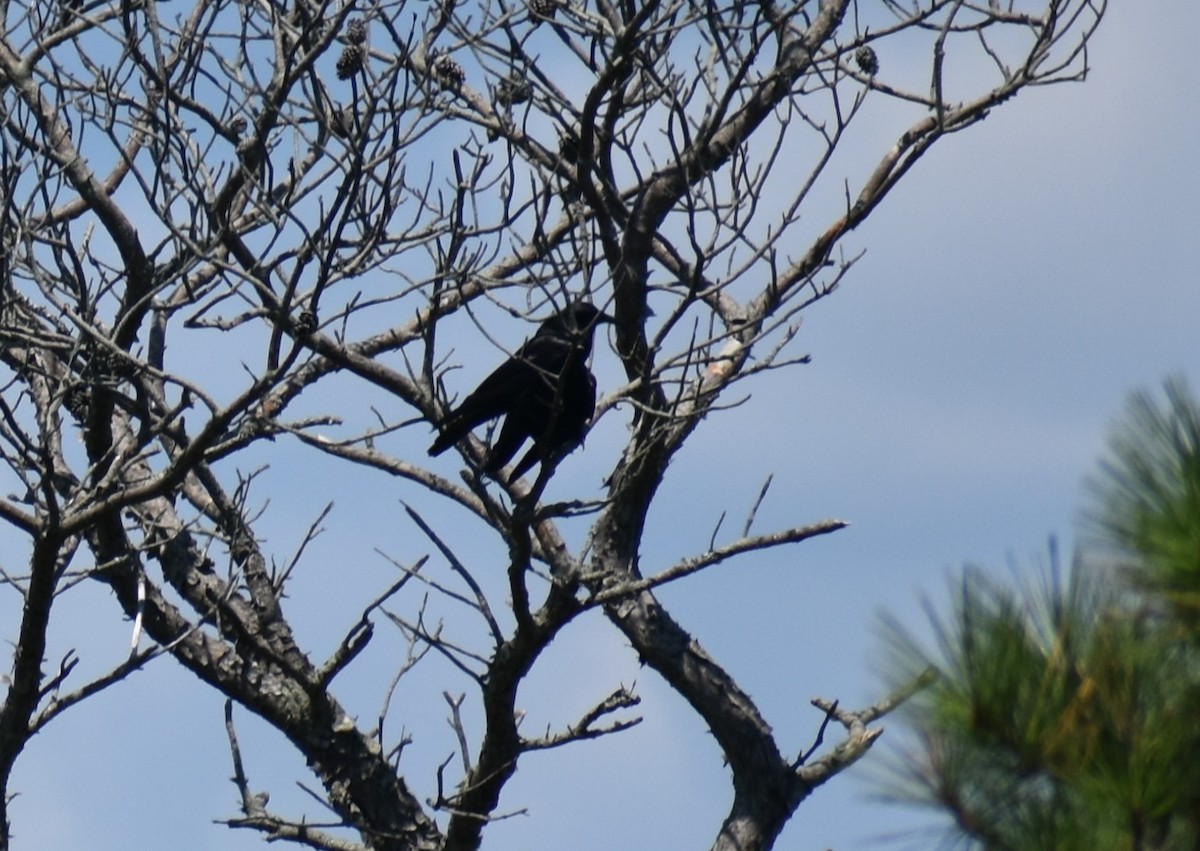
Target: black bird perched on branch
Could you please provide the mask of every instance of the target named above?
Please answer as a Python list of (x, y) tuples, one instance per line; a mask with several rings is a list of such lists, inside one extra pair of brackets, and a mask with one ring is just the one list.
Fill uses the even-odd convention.
[(534, 335), (526, 341), (514, 355), (498, 367), (440, 423), (440, 434), (428, 450), (435, 457), (465, 437), (473, 428), (489, 420), (505, 416), (498, 439), (487, 454), (484, 471), (493, 477), (508, 463), (527, 438), (534, 444), (513, 470), (512, 479), (519, 478), (534, 465), (574, 450), (581, 442), (595, 406), (596, 382), (587, 365), (596, 325), (614, 320), (590, 303), (576, 300), (542, 323)]

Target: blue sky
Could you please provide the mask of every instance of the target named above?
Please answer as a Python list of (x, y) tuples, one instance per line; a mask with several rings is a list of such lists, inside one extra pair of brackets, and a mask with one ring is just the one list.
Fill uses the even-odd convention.
[[(792, 549), (748, 558), (661, 591), (672, 611), (751, 692), (789, 751), (807, 747), (821, 718), (807, 700), (818, 695), (861, 706), (884, 694), (876, 619), (884, 609), (919, 630), (923, 595), (937, 603), (963, 563), (1035, 565), (1052, 534), (1071, 542), (1087, 476), (1128, 393), (1180, 372), (1200, 389), (1200, 241), (1200, 171), (1194, 161), (1200, 126), (1192, 69), (1200, 9), (1192, 0), (1161, 0), (1152, 4), (1114, 3), (1091, 49), (1093, 71), (1087, 83), (1027, 92), (976, 127), (937, 146), (847, 245), (869, 250), (839, 291), (807, 313), (796, 347), (813, 356), (811, 365), (771, 375), (755, 385), (753, 403), (710, 420), (673, 466), (643, 554), (650, 569), (702, 548), (722, 509), (736, 527), (768, 473), (776, 475), (755, 527), (764, 530), (831, 517), (851, 521), (845, 531)], [(530, 727), (565, 724), (620, 683), (637, 683), (646, 722), (620, 737), (528, 759), (514, 779), (503, 806), (531, 811), (492, 826), (487, 848), (586, 851), (706, 847), (729, 802), (720, 756), (700, 725), (598, 615), (577, 622), (535, 670), (528, 688)], [(257, 838), (209, 823), (236, 813), (219, 700), (169, 664), (160, 663), (59, 720), (24, 753), (14, 775), (16, 849), (235, 849), (263, 847)], [(351, 622), (352, 614), (320, 616), (331, 588), (368, 598), (392, 575), (373, 547), (407, 561), (424, 550), (401, 520), (398, 500), (414, 494), (375, 479), (359, 496), (339, 495), (329, 534), (314, 545), (311, 573), (299, 572), (290, 603), (308, 646), (327, 651)], [(912, 827), (912, 814), (871, 800), (862, 766), (816, 792), (800, 809), (776, 848), (788, 851), (880, 848), (878, 836)], [(398, 697), (412, 732), (434, 729), (437, 735), (414, 743), (404, 762), (420, 795), (432, 795), (431, 770), (450, 750), (439, 669), (419, 670)], [(315, 812), (294, 784), (304, 765), (243, 712), (237, 716), (251, 778), (283, 813)], [(68, 620), (89, 625), (87, 645), (122, 651), (129, 633), (106, 594), (97, 589), (65, 598)], [(308, 455), (267, 475), (290, 495), (288, 514), (308, 522), (329, 497), (303, 485), (331, 473), (326, 461)], [(376, 704), (377, 678), (394, 663), (395, 644), (367, 652), (362, 678), (344, 683), (346, 702), (365, 719)], [(561, 473), (598, 479), (608, 462), (601, 433)], [(274, 520), (276, 551), (285, 556), (302, 531)], [(597, 372), (615, 375), (612, 353), (599, 345)], [(384, 533), (357, 539), (347, 529), (365, 521)]]

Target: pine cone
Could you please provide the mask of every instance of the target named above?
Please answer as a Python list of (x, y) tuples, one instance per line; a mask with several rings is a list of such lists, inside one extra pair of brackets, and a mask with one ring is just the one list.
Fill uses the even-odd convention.
[(336, 64), (337, 77), (342, 80), (349, 79), (363, 69), (364, 49), (358, 44), (350, 44), (344, 48)]
[(523, 103), (529, 100), (532, 94), (532, 87), (528, 80), (514, 73), (498, 82), (496, 90), (496, 99), (498, 103), (505, 106)]
[(528, 0), (528, 8), (534, 18), (549, 19), (554, 18), (558, 8), (558, 3), (554, 0)]
[(445, 89), (457, 89), (461, 87), (465, 79), (465, 73), (463, 69), (449, 54), (439, 53), (431, 62), (430, 67), (433, 73)]
[(573, 165), (578, 164), (580, 153), (580, 140), (573, 130), (562, 130), (559, 136), (559, 155), (566, 162)]
[(874, 50), (868, 45), (862, 45), (855, 51), (855, 61), (861, 71), (867, 75), (874, 76), (879, 70), (879, 64), (877, 56)]
[(95, 381), (104, 383), (129, 377), (135, 373), (134, 365), (122, 355), (110, 349), (99, 347), (92, 351), (88, 364), (90, 375)]
[(68, 388), (64, 396), (63, 405), (77, 422), (82, 423), (86, 421), (90, 404), (90, 394), (84, 385), (75, 384)]
[(351, 44), (356, 45), (363, 45), (367, 40), (368, 33), (366, 22), (361, 18), (354, 18), (349, 21), (346, 28), (345, 35), (346, 40)]
[(307, 309), (300, 312), (295, 323), (295, 331), (297, 336), (307, 336), (315, 332), (317, 328), (317, 319), (315, 313)]

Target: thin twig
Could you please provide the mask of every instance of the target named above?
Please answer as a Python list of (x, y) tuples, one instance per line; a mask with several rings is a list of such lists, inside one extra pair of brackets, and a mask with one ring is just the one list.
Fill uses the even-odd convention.
[(468, 585), (475, 597), (475, 606), (487, 622), (493, 638), (498, 645), (504, 642), (503, 633), (497, 621), (493, 615), (485, 594), (474, 578), (452, 551), (413, 508), (406, 503), (402, 503), (406, 512), (422, 531), (435, 545), (443, 555), (454, 572)]

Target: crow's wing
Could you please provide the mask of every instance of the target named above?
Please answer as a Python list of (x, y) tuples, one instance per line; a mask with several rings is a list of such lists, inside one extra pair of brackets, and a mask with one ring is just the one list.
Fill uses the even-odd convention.
[[(529, 340), (511, 357), (489, 374), (463, 402), (446, 416), (441, 425), (441, 433), (430, 446), (429, 454), (436, 456), (463, 438), (475, 427), (491, 419), (517, 411), (520, 419), (525, 419), (523, 409), (537, 405), (537, 396), (544, 396), (546, 387), (553, 387), (556, 378), (565, 367), (572, 350), (572, 342), (557, 335), (539, 333)], [(522, 440), (517, 440), (509, 455), (514, 453)]]
[[(552, 400), (548, 416), (529, 433), (535, 442), (514, 469), (511, 478), (515, 480), (523, 475), (537, 463), (545, 463), (553, 457), (571, 452), (580, 445), (595, 409), (596, 380), (581, 360), (575, 367), (567, 372), (562, 382), (559, 399)], [(493, 458), (489, 456), (489, 472), (496, 472), (510, 459), (517, 447), (505, 447), (508, 455), (493, 469)], [(497, 453), (504, 442), (504, 431), (508, 430), (509, 420), (506, 418), (505, 427), (493, 453)]]

